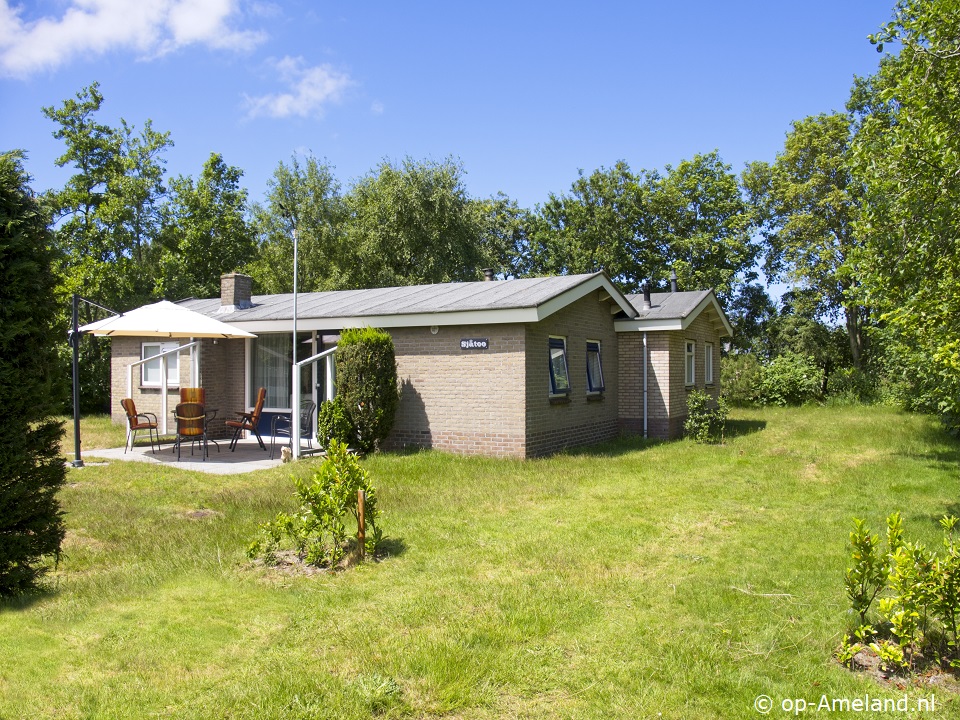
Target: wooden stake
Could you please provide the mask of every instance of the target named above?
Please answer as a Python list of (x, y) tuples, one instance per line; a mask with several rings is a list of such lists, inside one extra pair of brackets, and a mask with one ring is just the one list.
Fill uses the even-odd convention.
[(364, 559), (365, 555), (365, 494), (363, 489), (358, 490), (358, 537), (361, 559)]

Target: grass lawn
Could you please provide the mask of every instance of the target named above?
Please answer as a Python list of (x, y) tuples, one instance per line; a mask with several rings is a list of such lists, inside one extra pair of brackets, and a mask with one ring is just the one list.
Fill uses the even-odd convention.
[[(310, 462), (245, 475), (215, 476), (138, 463), (93, 464), (95, 452), (87, 450), (84, 469), (70, 469), (62, 497), (68, 529), (64, 560), (50, 578), (51, 592), (0, 607), (0, 718), (301, 718), (433, 717), (470, 718), (750, 718), (758, 694), (773, 698), (773, 716), (785, 717), (784, 698), (904, 697), (839, 667), (830, 658), (850, 620), (842, 582), (852, 516), (866, 517), (876, 532), (894, 509), (903, 511), (907, 536), (937, 543), (941, 515), (960, 512), (960, 444), (942, 433), (934, 419), (875, 408), (735, 410), (732, 435), (724, 446), (620, 441), (587, 451), (527, 462), (465, 458), (431, 452), (373, 457), (364, 462), (381, 492), (389, 558), (344, 572), (307, 578), (264, 573), (249, 566), (243, 552), (257, 525), (291, 502), (290, 472), (310, 473)], [(936, 710), (901, 717), (960, 717), (960, 702), (934, 690)], [(911, 702), (932, 693), (907, 688)], [(207, 517), (190, 516), (198, 508), (216, 511)]]

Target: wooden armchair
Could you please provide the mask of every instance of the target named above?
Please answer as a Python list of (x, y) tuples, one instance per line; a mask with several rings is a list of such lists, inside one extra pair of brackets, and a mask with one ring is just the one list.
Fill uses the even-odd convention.
[(206, 460), (208, 453), (208, 443), (206, 435), (206, 418), (203, 405), (196, 402), (186, 402), (177, 405), (175, 413), (177, 424), (177, 437), (176, 441), (177, 459), (180, 460), (182, 443), (186, 440), (191, 443), (191, 454), (193, 454), (193, 442), (200, 442), (204, 461)]
[(157, 416), (152, 413), (138, 413), (133, 399), (129, 398), (121, 399), (121, 405), (125, 411), (128, 423), (127, 441), (124, 450), (125, 454), (128, 448), (132, 449), (136, 439), (136, 433), (147, 429), (151, 445), (151, 452), (156, 452), (153, 445), (155, 433), (157, 448), (160, 444), (159, 437)]
[(256, 437), (261, 448), (266, 452), (266, 447), (262, 439), (258, 430), (258, 425), (262, 411), (265, 399), (266, 389), (262, 387), (258, 391), (256, 403), (252, 412), (238, 412), (238, 419), (234, 420), (226, 420), (225, 425), (234, 429), (234, 433), (230, 445), (231, 451), (235, 451), (237, 443), (242, 433), (246, 431), (253, 433)]
[(194, 403), (200, 403), (201, 405), (205, 405), (205, 389), (201, 387), (195, 388), (183, 387), (185, 388), (180, 388), (180, 402), (185, 403), (189, 402)]

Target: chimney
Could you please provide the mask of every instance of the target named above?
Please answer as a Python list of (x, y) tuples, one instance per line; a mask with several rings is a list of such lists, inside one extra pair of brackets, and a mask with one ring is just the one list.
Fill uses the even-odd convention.
[(232, 273), (221, 276), (221, 306), (218, 312), (227, 313), (252, 307), (252, 277), (239, 273)]
[(652, 306), (651, 299), (649, 284), (645, 281), (642, 286), (643, 300), (643, 310), (650, 310)]
[(484, 275), (484, 281), (494, 281), (495, 274), (494, 269), (490, 268), (484, 268), (482, 271)]
[(678, 292), (677, 276), (675, 271), (671, 269), (670, 280), (670, 289), (672, 293)]

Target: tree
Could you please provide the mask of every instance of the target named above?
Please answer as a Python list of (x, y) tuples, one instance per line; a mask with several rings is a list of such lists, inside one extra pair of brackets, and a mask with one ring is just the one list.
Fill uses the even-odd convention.
[(308, 155), (302, 163), (295, 155), (289, 165), (280, 162), (268, 184), (267, 204), (253, 207), (253, 223), (258, 243), (256, 256), (247, 267), (259, 292), (269, 293), (293, 292), (293, 231), (297, 231), (298, 259), (298, 291), (334, 290), (349, 287), (344, 267), (349, 264), (345, 236), (346, 206), (332, 168), (327, 162)]
[[(153, 270), (147, 259), (159, 226), (159, 209), (164, 193), (161, 153), (172, 144), (167, 133), (156, 132), (148, 121), (139, 136), (124, 120), (118, 130), (96, 120), (104, 99), (96, 82), (56, 108), (43, 108), (44, 115), (59, 126), (53, 135), (66, 143), (66, 152), (57, 159), (58, 167), (71, 166), (76, 170), (62, 189), (48, 192), (45, 199), (51, 208), (54, 226), (56, 292), (60, 302), (59, 325), (65, 338), (68, 325), (68, 299), (72, 293), (79, 293), (120, 311), (142, 304), (151, 298)], [(81, 370), (82, 404), (84, 409), (101, 409), (109, 403), (109, 346), (89, 337), (81, 346)], [(88, 306), (81, 307), (82, 323), (96, 319)], [(64, 342), (59, 347), (64, 363), (70, 353)]]
[(521, 277), (531, 273), (530, 239), (530, 229), (532, 225), (532, 214), (502, 193), (488, 199), (471, 201), (471, 207), (476, 214), (479, 226), (482, 258), (481, 263), (484, 268), (490, 268), (503, 277)]
[(742, 196), (737, 177), (714, 150), (681, 162), (675, 167), (667, 165), (665, 175), (650, 176), (653, 245), (664, 248), (667, 263), (677, 274), (680, 286), (687, 289), (713, 289), (722, 301), (728, 301), (741, 283), (756, 280), (754, 268), (760, 253), (760, 248), (753, 238), (753, 216)]
[(776, 306), (762, 285), (756, 282), (742, 285), (728, 304), (727, 313), (733, 327), (732, 345), (736, 350), (744, 352), (761, 351), (771, 323), (777, 316)]
[(767, 274), (771, 280), (788, 279), (807, 291), (817, 315), (831, 319), (843, 316), (854, 368), (862, 367), (866, 347), (869, 312), (858, 294), (859, 279), (851, 263), (853, 255), (863, 242), (855, 226), (862, 202), (862, 189), (853, 179), (847, 166), (849, 144), (851, 140), (851, 119), (845, 113), (809, 117), (794, 123), (782, 150), (771, 167), (762, 162), (751, 165), (744, 174), (744, 182), (765, 221), (763, 231), (768, 243)]
[(191, 177), (178, 177), (170, 183), (170, 198), (164, 210), (163, 230), (160, 237), (157, 276), (155, 280), (155, 295), (171, 299), (190, 297), (211, 297), (219, 294), (221, 274), (240, 269), (253, 259), (256, 247), (253, 232), (246, 220), (247, 191), (240, 186), (241, 169), (226, 164), (220, 154), (213, 153), (205, 163), (200, 176), (195, 183)]
[(462, 166), (451, 158), (441, 162), (425, 161), (417, 162), (407, 157), (399, 166), (386, 161), (356, 184), (346, 198), (349, 215), (347, 230), (347, 244), (349, 248), (348, 286), (357, 288), (382, 287), (473, 280), (480, 278), (480, 271), (488, 260), (483, 251), (483, 226), (464, 187)]
[(46, 555), (58, 558), (65, 531), (57, 493), (64, 481), (65, 467), (58, 448), (63, 426), (51, 417), (64, 397), (61, 374), (57, 371), (53, 337), (57, 306), (54, 298), (48, 218), (30, 191), (21, 152), (0, 154), (0, 379), (0, 404), (6, 413), (0, 427), (0, 556), (0, 596), (16, 594), (34, 587), (47, 568), (41, 562)]
[(601, 168), (586, 176), (581, 170), (568, 195), (553, 196), (539, 209), (529, 230), (532, 272), (562, 274), (604, 271), (627, 292), (637, 292), (645, 280), (653, 280), (654, 285), (664, 285), (671, 269), (676, 271), (682, 288), (714, 289), (722, 300), (728, 300), (738, 285), (755, 279), (752, 270), (760, 249), (751, 237), (752, 214), (741, 196), (737, 179), (715, 151), (666, 168), (664, 176), (654, 171), (632, 172), (625, 161), (619, 161), (611, 169)]
[(637, 292), (645, 279), (653, 277), (666, 277), (667, 259), (663, 249), (648, 241), (648, 197), (650, 190), (644, 174), (635, 175), (625, 161), (619, 161), (611, 168), (600, 168), (589, 175), (580, 170), (577, 179), (572, 183), (569, 194), (561, 195), (550, 194), (548, 201), (538, 208), (531, 227), (531, 270), (536, 274), (574, 274), (604, 271), (627, 292)]
[(956, 131), (960, 116), (960, 0), (901, 0), (895, 7), (893, 20), (871, 38), (881, 52), (886, 44), (900, 45), (899, 55), (884, 57), (875, 76), (858, 86), (854, 109), (858, 111), (859, 123), (851, 154), (854, 174), (866, 187), (865, 213), (856, 228), (867, 241), (855, 258), (868, 300), (879, 310), (893, 372), (909, 379), (912, 405), (941, 411), (956, 418), (960, 413), (960, 247), (960, 136)]

